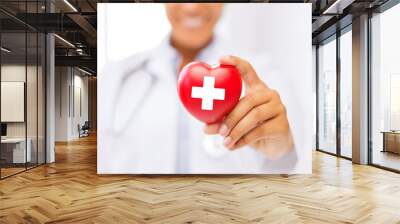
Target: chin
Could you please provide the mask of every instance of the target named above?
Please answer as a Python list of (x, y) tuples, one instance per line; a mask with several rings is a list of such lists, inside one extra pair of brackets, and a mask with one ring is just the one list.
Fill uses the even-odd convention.
[(177, 42), (182, 46), (188, 49), (192, 49), (195, 50), (200, 49), (206, 47), (212, 36), (212, 33), (208, 34), (210, 32), (208, 31), (204, 31), (204, 29), (180, 29), (182, 30), (177, 30), (175, 37), (177, 37)]
[(210, 38), (198, 38), (198, 36), (194, 36), (191, 38), (189, 38), (184, 42), (187, 48), (192, 49), (198, 49), (206, 47), (206, 46), (208, 43)]
[(188, 42), (187, 44), (187, 48), (190, 49), (196, 50), (201, 49), (206, 47), (207, 42), (203, 42), (199, 43)]

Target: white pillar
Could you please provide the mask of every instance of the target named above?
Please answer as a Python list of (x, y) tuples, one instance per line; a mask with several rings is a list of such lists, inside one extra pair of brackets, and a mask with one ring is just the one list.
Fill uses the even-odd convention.
[(46, 72), (46, 115), (46, 157), (46, 163), (51, 163), (55, 161), (55, 147), (54, 143), (55, 125), (55, 52), (54, 34), (47, 34), (46, 39), (46, 59), (47, 63)]

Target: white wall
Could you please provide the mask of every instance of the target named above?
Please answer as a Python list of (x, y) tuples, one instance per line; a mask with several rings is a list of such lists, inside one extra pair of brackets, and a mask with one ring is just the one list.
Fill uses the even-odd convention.
[[(55, 94), (55, 141), (67, 141), (79, 138), (78, 128), (78, 124), (83, 125), (84, 122), (88, 120), (88, 78), (81, 72), (75, 68), (69, 67), (56, 67)], [(81, 114), (79, 108), (80, 104), (81, 106)]]
[[(77, 70), (75, 70), (74, 81), (74, 94), (73, 99), (75, 100), (74, 103), (74, 108), (72, 108), (72, 114), (71, 125), (72, 129), (71, 130), (71, 134), (73, 138), (77, 138), (79, 135), (78, 130), (77, 128), (78, 124), (83, 125), (85, 121), (88, 121), (88, 78), (87, 76), (83, 77), (82, 75), (83, 74), (78, 71), (80, 73), (76, 74)], [(80, 94), (80, 99), (79, 97)]]
[(66, 141), (68, 138), (68, 128), (66, 116), (68, 116), (68, 87), (69, 84), (68, 69), (67, 67), (56, 67), (55, 72), (55, 127), (55, 141)]

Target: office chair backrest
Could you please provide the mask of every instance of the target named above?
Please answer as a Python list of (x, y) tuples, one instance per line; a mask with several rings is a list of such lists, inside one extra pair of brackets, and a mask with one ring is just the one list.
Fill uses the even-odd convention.
[(83, 124), (82, 128), (89, 129), (90, 128), (89, 121), (85, 121), (84, 126)]
[(1, 136), (7, 136), (7, 124), (5, 123), (1, 123)]

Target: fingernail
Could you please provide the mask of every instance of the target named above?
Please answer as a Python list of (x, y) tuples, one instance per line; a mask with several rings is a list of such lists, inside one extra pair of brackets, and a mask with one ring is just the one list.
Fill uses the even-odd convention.
[(228, 147), (232, 141), (232, 138), (230, 137), (228, 137), (224, 139), (223, 143), (225, 147)]
[(225, 137), (228, 133), (228, 129), (227, 125), (224, 124), (223, 123), (219, 129), (219, 131), (218, 131), (220, 135)]

